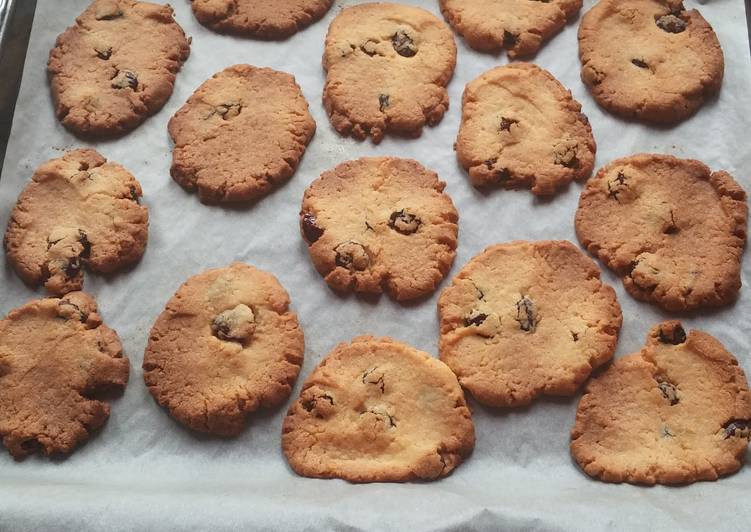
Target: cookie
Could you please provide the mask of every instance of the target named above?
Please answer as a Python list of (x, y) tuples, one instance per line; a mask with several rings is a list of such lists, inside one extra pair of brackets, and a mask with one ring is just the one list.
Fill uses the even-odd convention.
[(304, 353), (304, 337), (296, 316), (289, 308), (289, 295), (273, 275), (242, 263), (235, 263), (226, 268), (212, 269), (188, 279), (168, 302), (151, 330), (143, 361), (144, 379), (153, 397), (178, 421), (193, 430), (223, 436), (233, 436), (242, 431), (248, 414), (260, 408), (275, 407), (287, 398), (299, 372)]
[(110, 405), (100, 397), (122, 392), (129, 378), (129, 362), (123, 356), (121, 343), (115, 331), (103, 324), (94, 299), (82, 292), (71, 292), (63, 297), (34, 300), (10, 312), (0, 323), (0, 435), (3, 443), (13, 457), (19, 460), (38, 451), (46, 455), (70, 453), (106, 422), (110, 412)]
[(601, 0), (583, 17), (579, 30), (579, 53), (582, 65), (581, 76), (597, 102), (607, 110), (621, 116), (653, 123), (671, 124), (681, 121), (696, 112), (706, 100), (718, 92), (722, 83), (724, 70), (724, 56), (718, 40), (712, 28), (697, 10), (686, 10), (679, 0)]
[(420, 8), (390, 3), (368, 3), (343, 9), (332, 22), (326, 37), (323, 64), (327, 74), (323, 95), (323, 102), (334, 128), (341, 134), (363, 139), (369, 136), (378, 144), (387, 131), (410, 137), (420, 136), (424, 124), (436, 125), (442, 118), (449, 105), (448, 93), (445, 88), (452, 76), (456, 62), (456, 46), (450, 29), (432, 14)]
[(76, 24), (61, 34), (50, 53), (48, 68), (56, 115), (63, 125), (76, 134), (90, 136), (110, 136), (122, 134), (135, 128), (148, 117), (161, 109), (172, 93), (176, 75), (189, 54), (190, 41), (173, 18), (173, 11), (170, 6), (129, 0), (95, 0), (76, 20)]
[(96, 273), (106, 274), (114, 272), (138, 261), (144, 253), (148, 231), (148, 209), (138, 203), (142, 193), (140, 184), (125, 168), (106, 159), (93, 149), (80, 149), (67, 152), (62, 158), (53, 159), (41, 165), (34, 174), (31, 181), (19, 196), (11, 215), (5, 235), (4, 244), (9, 261), (21, 278), (31, 286), (44, 285), (50, 293), (58, 295), (82, 289), (84, 268)]
[(505, 48), (510, 59), (535, 54), (546, 41), (556, 34), (578, 13), (582, 6), (582, 0), (440, 0), (440, 8), (445, 18), (473, 49), (484, 52), (495, 52)]
[(247, 201), (265, 196), (276, 186), (293, 175), (316, 129), (316, 124), (309, 112), (307, 102), (292, 75), (267, 68), (258, 68), (248, 65), (234, 65), (216, 74), (200, 86), (169, 122), (168, 129), (174, 143), (171, 176), (187, 190), (197, 191), (202, 202), (209, 203)]
[(375, 293), (385, 291), (398, 300), (414, 299), (433, 292), (451, 267), (456, 253), (458, 214), (449, 196), (443, 192), (445, 185), (434, 172), (428, 170), (414, 160), (381, 157), (359, 159), (343, 163), (314, 181), (305, 192), (300, 215), (301, 232), (308, 245), (311, 258), (316, 268), (330, 286), (336, 290)]
[(438, 303), (440, 323), (440, 357), (456, 374), (462, 386), (484, 405), (511, 407), (525, 405), (541, 395), (566, 396), (573, 395), (594, 369), (608, 362), (613, 355), (622, 321), (622, 314), (613, 289), (600, 281), (600, 272), (594, 262), (568, 241), (518, 241), (489, 247), (469, 262), (442, 293)]
[(596, 146), (587, 117), (581, 113), (581, 106), (563, 86), (547, 71), (529, 63), (515, 63), (506, 66), (494, 68), (466, 85), (463, 97), (462, 120), (455, 147), (460, 164), (468, 170), (471, 182), (477, 186), (502, 186), (508, 188), (529, 187), (536, 195), (551, 195), (574, 179), (588, 178), (593, 170)]
[(582, 245), (622, 277), (625, 288), (634, 298), (655, 303), (669, 311), (680, 311), (724, 305), (734, 300), (741, 286), (740, 265), (746, 238), (748, 209), (746, 193), (725, 171), (712, 172), (702, 162), (654, 154), (640, 154), (614, 161), (600, 170), (582, 192), (576, 216), (576, 231)]
[(265, 39), (284, 39), (303, 29), (322, 17), (333, 4), (332, 0), (192, 0), (192, 9), (199, 22), (215, 31)]
[(647, 337), (647, 344), (640, 352), (618, 359), (605, 373), (589, 382), (579, 405), (571, 438), (571, 451), (575, 460), (588, 475), (607, 482), (626, 482), (640, 484), (684, 484), (701, 480), (713, 480), (736, 471), (741, 467), (751, 434), (751, 396), (745, 376), (737, 361), (718, 340), (706, 333), (694, 330), (687, 334), (678, 321), (669, 321), (654, 327)]
[(423, 352), (388, 338), (362, 336), (338, 345), (307, 378), (298, 400), (291, 405), (283, 425), (282, 448), (293, 470), (304, 477), (339, 478), (354, 482), (400, 482), (416, 480), (431, 480), (446, 476), (472, 452), (475, 440), (473, 423), (461, 389), (453, 373), (442, 363)]

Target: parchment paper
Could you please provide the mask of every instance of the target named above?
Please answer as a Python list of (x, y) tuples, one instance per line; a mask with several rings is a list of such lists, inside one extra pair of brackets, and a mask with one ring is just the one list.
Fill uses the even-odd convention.
[[(536, 201), (528, 191), (478, 193), (456, 162), (452, 146), (459, 125), (462, 90), (467, 82), (507, 58), (472, 52), (459, 37), (457, 70), (449, 87), (452, 106), (440, 124), (416, 140), (388, 139), (378, 146), (339, 137), (331, 127), (321, 103), (323, 38), (329, 22), (347, 2), (339, 0), (323, 20), (285, 42), (263, 42), (217, 35), (196, 23), (187, 0), (173, 0), (177, 20), (193, 39), (191, 54), (164, 109), (123, 139), (93, 144), (82, 142), (63, 129), (54, 116), (44, 65), (55, 39), (88, 4), (88, 0), (39, 0), (9, 147), (0, 185), (0, 224), (3, 229), (17, 196), (39, 164), (70, 148), (89, 145), (132, 171), (142, 184), (150, 214), (149, 244), (143, 260), (131, 270), (108, 278), (86, 274), (85, 289), (95, 295), (106, 323), (118, 331), (131, 364), (131, 380), (123, 397), (112, 402), (112, 416), (103, 430), (65, 460), (32, 457), (19, 464), (0, 451), (0, 530), (166, 529), (495, 530), (501, 528), (540, 530), (675, 528), (747, 530), (751, 521), (751, 466), (722, 481), (676, 488), (611, 485), (590, 480), (574, 464), (567, 450), (578, 399), (540, 400), (521, 410), (491, 410), (471, 402), (478, 440), (473, 456), (447, 479), (430, 483), (352, 485), (342, 481), (298, 478), (289, 468), (280, 450), (280, 429), (286, 406), (252, 417), (246, 432), (228, 441), (192, 434), (170, 419), (146, 391), (140, 367), (149, 329), (170, 296), (187, 277), (240, 259), (274, 273), (288, 290), (305, 331), (306, 359), (292, 397), (315, 366), (336, 344), (360, 334), (390, 335), (436, 355), (438, 336), (436, 309), (437, 294), (417, 304), (400, 305), (383, 296), (378, 302), (334, 295), (314, 270), (298, 229), (298, 211), (305, 187), (322, 172), (343, 161), (365, 155), (413, 157), (440, 174), (461, 215), (458, 253), (451, 276), (487, 245), (514, 239), (569, 239), (575, 242), (573, 220), (581, 185), (576, 184), (550, 201)], [(171, 143), (166, 130), (167, 121), (201, 82), (226, 66), (243, 62), (292, 72), (302, 87), (319, 128), (293, 180), (249, 208), (208, 207), (170, 179)], [(580, 81), (576, 36), (578, 18), (533, 58), (571, 90), (591, 120), (598, 145), (597, 168), (615, 158), (638, 152), (662, 152), (701, 159), (714, 169), (727, 169), (750, 192), (749, 95), (751, 68), (742, 1), (713, 0), (701, 5), (689, 0), (686, 7), (699, 7), (716, 31), (726, 55), (725, 81), (719, 98), (705, 105), (695, 117), (673, 128), (658, 129), (619, 120), (601, 111)], [(705, 330), (719, 338), (751, 373), (749, 313), (751, 309), (751, 261), (745, 256), (741, 297), (735, 306), (682, 318), (688, 327)], [(628, 297), (618, 279), (605, 269), (603, 279), (616, 288), (625, 318), (616, 357), (639, 350), (651, 325), (670, 316)], [(6, 263), (0, 269), (1, 314), (45, 293), (27, 288)], [(423, 6), (441, 17), (436, 0), (404, 2)]]

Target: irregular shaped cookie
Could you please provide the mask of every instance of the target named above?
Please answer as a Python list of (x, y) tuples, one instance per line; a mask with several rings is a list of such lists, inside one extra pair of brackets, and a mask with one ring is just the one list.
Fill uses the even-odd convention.
[(447, 273), (455, 257), (458, 214), (449, 196), (443, 192), (445, 185), (436, 175), (413, 160), (384, 157), (380, 158), (363, 158), (343, 163), (324, 174), (306, 190), (300, 213), (301, 231), (309, 246), (310, 255), (316, 268), (330, 286), (338, 290), (375, 293), (385, 290), (397, 300), (413, 299), (431, 293)]
[(641, 484), (683, 484), (701, 480), (713, 480), (736, 471), (741, 467), (751, 434), (751, 396), (745, 376), (737, 361), (718, 340), (706, 333), (694, 330), (687, 335), (679, 322), (671, 320), (654, 327), (648, 335), (647, 344), (640, 352), (619, 359), (602, 375), (590, 381), (578, 407), (576, 422), (571, 434), (571, 450), (574, 458), (587, 474), (607, 482), (627, 482)]
[(331, 24), (325, 42), (323, 65), (327, 73), (323, 96), (323, 102), (335, 129), (342, 135), (351, 135), (359, 139), (370, 136), (377, 144), (387, 131), (408, 136), (420, 136), (424, 124), (435, 125), (440, 121), (449, 105), (448, 94), (445, 88), (453, 74), (456, 61), (456, 46), (450, 29), (432, 14), (420, 8), (390, 3), (368, 3), (343, 9)]
[(710, 97), (719, 91), (723, 79), (724, 59), (722, 50), (713, 29), (697, 10), (686, 10), (680, 0), (601, 0), (583, 17), (579, 30), (579, 53), (582, 65), (582, 78), (599, 104), (609, 111), (622, 116), (657, 123), (675, 123), (690, 116)]
[(48, 68), (57, 117), (65, 127), (78, 134), (99, 136), (121, 134), (137, 127), (144, 119), (160, 110), (172, 93), (176, 75), (189, 54), (189, 40), (174, 19), (172, 7), (131, 0), (95, 0), (76, 20), (76, 25), (69, 28), (58, 37), (55, 46), (50, 53)]
[(622, 314), (613, 289), (600, 281), (600, 272), (594, 263), (569, 241), (540, 241), (535, 242), (516, 242), (491, 246), (468, 263), (441, 295), (438, 304), (440, 320), (440, 357), (456, 374), (461, 384), (481, 403), (492, 406), (518, 406), (527, 404), (540, 395), (572, 396), (594, 369), (611, 360), (622, 321)]
[(292, 177), (315, 131), (316, 124), (309, 112), (306, 100), (292, 75), (267, 68), (258, 68), (248, 65), (234, 65), (216, 74), (197, 89), (187, 102), (170, 120), (168, 128), (174, 144), (171, 177), (188, 190), (197, 190), (201, 201), (208, 203), (246, 201), (266, 195), (274, 186)]
[(82, 292), (71, 292), (60, 299), (54, 298), (34, 300), (10, 312), (0, 323), (0, 435), (5, 446), (13, 457), (20, 459), (38, 451), (46, 455), (69, 453), (105, 423), (110, 413), (110, 405), (97, 396), (123, 391), (129, 377), (129, 365), (116, 332), (103, 324), (94, 299)]
[(197, 19), (204, 25), (216, 31), (267, 39), (282, 39), (290, 36), (321, 18), (333, 4), (333, 0), (192, 0), (192, 8)]
[(243, 428), (248, 414), (260, 408), (276, 406), (286, 399), (299, 372), (304, 353), (304, 339), (296, 315), (290, 311), (288, 294), (273, 275), (240, 262), (225, 268), (208, 270), (187, 280), (169, 301), (152, 328), (143, 361), (144, 379), (152, 395), (177, 420), (193, 430), (224, 436), (237, 435)]
[(83, 267), (97, 273), (111, 273), (139, 260), (144, 253), (148, 231), (148, 210), (138, 202), (142, 194), (139, 182), (122, 166), (108, 161), (93, 149), (80, 149), (67, 152), (62, 158), (50, 160), (39, 167), (34, 174), (31, 182), (19, 196), (6, 230), (4, 243), (9, 261), (24, 281), (33, 286), (44, 284), (48, 291), (57, 295), (81, 289), (83, 282)]
[(587, 117), (581, 113), (581, 106), (561, 84), (548, 72), (532, 64), (516, 63), (492, 69), (466, 85), (463, 98), (462, 120), (455, 147), (460, 164), (469, 171), (471, 181), (475, 186), (497, 185), (509, 188), (529, 186), (534, 194), (549, 195), (576, 179), (588, 178), (593, 170), (596, 146)]
[(614, 161), (600, 170), (582, 192), (576, 217), (576, 230), (580, 241), (587, 249), (623, 278), (624, 286), (631, 295), (640, 300), (653, 302), (670, 311), (676, 311), (719, 306), (733, 301), (741, 286), (740, 265), (747, 232), (748, 207), (746, 193), (725, 171), (713, 172), (699, 161), (679, 159), (668, 155), (641, 154)]
[(534, 54), (539, 50), (543, 43), (561, 30), (569, 19), (573, 18), (582, 7), (582, 0), (440, 0), (441, 11), (446, 19), (473, 49), (485, 52), (491, 52), (506, 48), (509, 58)]
[(304, 477), (341, 478), (353, 482), (401, 482), (421, 479), (431, 480), (446, 476), (472, 452), (475, 440), (471, 415), (455, 376), (444, 364), (425, 353), (391, 339), (362, 336), (338, 345), (307, 378), (298, 400), (290, 407), (283, 426), (282, 448), (293, 470)]

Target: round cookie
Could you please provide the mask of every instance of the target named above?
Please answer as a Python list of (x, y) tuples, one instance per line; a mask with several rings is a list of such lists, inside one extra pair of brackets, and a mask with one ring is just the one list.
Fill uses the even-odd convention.
[(20, 194), (11, 215), (5, 235), (4, 243), (9, 261), (24, 281), (33, 286), (44, 284), (49, 292), (57, 295), (81, 289), (83, 282), (83, 268), (98, 273), (111, 273), (139, 260), (144, 253), (148, 232), (148, 210), (138, 202), (142, 194), (139, 182), (124, 168), (118, 164), (109, 162), (93, 149), (80, 149), (67, 152), (62, 158), (53, 159), (43, 164), (35, 171), (32, 180)]
[(143, 361), (144, 378), (150, 392), (161, 406), (166, 407), (174, 418), (193, 430), (224, 436), (232, 436), (242, 431), (248, 414), (260, 408), (274, 407), (286, 399), (297, 376), (304, 356), (304, 337), (295, 314), (289, 310), (289, 296), (273, 275), (241, 263), (234, 263), (228, 267), (209, 270), (187, 280), (169, 301), (152, 328)]
[(340, 478), (353, 482), (400, 482), (416, 480), (432, 480), (446, 476), (471, 453), (475, 443), (474, 426), (461, 389), (453, 373), (442, 363), (423, 352), (391, 339), (362, 336), (338, 345), (310, 375), (303, 386), (299, 399), (292, 404), (283, 425), (282, 448), (293, 470), (304, 477)]
[(456, 46), (450, 29), (432, 14), (420, 8), (390, 3), (368, 3), (343, 9), (332, 22), (326, 37), (323, 64), (327, 74), (323, 95), (323, 102), (335, 129), (341, 134), (363, 139), (369, 136), (378, 144), (386, 131), (406, 136), (419, 137), (425, 124), (434, 125), (440, 121), (449, 105), (448, 94), (445, 88), (452, 76), (456, 62)]
[(135, 128), (147, 117), (160, 110), (172, 93), (176, 75), (189, 54), (189, 40), (174, 19), (172, 7), (131, 0), (95, 0), (76, 20), (76, 24), (61, 34), (50, 54), (48, 68), (56, 115), (65, 127), (80, 135), (99, 136), (119, 135)]
[(723, 79), (724, 59), (722, 50), (713, 29), (697, 10), (685, 10), (680, 0), (601, 0), (583, 17), (579, 30), (579, 53), (582, 65), (581, 77), (599, 104), (609, 111), (621, 116), (654, 123), (672, 124), (689, 117), (709, 98), (719, 91)]
[(529, 63), (516, 63), (494, 68), (467, 84), (463, 96), (462, 119), (455, 147), (460, 164), (468, 171), (472, 183), (477, 186), (530, 187), (533, 193), (539, 195), (550, 195), (573, 180), (588, 178), (593, 170), (596, 146), (587, 117), (581, 113), (581, 106), (563, 86), (547, 71)]
[(193, 12), (200, 23), (216, 31), (265, 39), (283, 39), (290, 36), (321, 18), (333, 4), (333, 0), (192, 0)]
[(687, 335), (678, 321), (663, 323), (653, 328), (647, 338), (647, 344), (640, 352), (618, 359), (606, 372), (590, 381), (578, 407), (576, 422), (571, 434), (571, 451), (575, 460), (587, 474), (607, 482), (627, 482), (639, 484), (684, 484), (700, 480), (713, 480), (736, 471), (741, 467), (751, 434), (751, 396), (745, 376), (737, 361), (718, 340), (706, 333), (694, 330)]
[(292, 75), (267, 68), (258, 68), (248, 65), (234, 65), (216, 74), (200, 86), (169, 122), (169, 133), (174, 143), (171, 175), (181, 185), (191, 191), (196, 189), (202, 202), (208, 203), (245, 201), (265, 196), (278, 184), (287, 180), (293, 175), (316, 129), (316, 124), (309, 112), (307, 102)]
[(101, 394), (111, 395), (124, 390), (129, 374), (129, 362), (124, 356), (117, 333), (103, 324), (94, 299), (82, 292), (72, 292), (60, 299), (54, 298), (34, 300), (12, 311), (0, 323), (0, 438), (14, 459), (21, 459), (38, 451), (46, 455), (69, 453), (105, 423), (110, 413), (110, 404), (97, 398)]
[(740, 265), (746, 238), (748, 209), (746, 193), (725, 171), (712, 172), (700, 161), (679, 159), (668, 155), (640, 154), (614, 161), (600, 170), (587, 184), (581, 195), (576, 216), (576, 231), (581, 244), (622, 277), (626, 291), (639, 300), (653, 302), (671, 312), (724, 305), (734, 300), (741, 286)]
[(622, 321), (621, 311), (614, 290), (600, 281), (600, 272), (594, 263), (568, 241), (520, 242), (491, 246), (470, 261), (442, 293), (438, 303), (440, 322), (440, 358), (454, 371), (463, 387), (484, 405), (511, 407), (525, 405), (541, 395), (572, 396), (594, 369), (608, 362), (613, 355)]
[(473, 49), (484, 52), (494, 52), (505, 48), (510, 58), (534, 54), (539, 50), (543, 43), (561, 30), (569, 20), (577, 14), (582, 6), (582, 0), (440, 0), (440, 8), (445, 18)]
[(317, 270), (331, 287), (338, 290), (374, 293), (386, 291), (397, 300), (413, 299), (431, 293), (445, 276), (453, 263), (457, 244), (458, 214), (449, 196), (443, 192), (445, 185), (434, 172), (428, 170), (414, 160), (382, 157), (378, 158), (363, 158), (343, 163), (314, 181), (305, 192), (300, 215), (301, 231), (308, 245), (311, 258)]

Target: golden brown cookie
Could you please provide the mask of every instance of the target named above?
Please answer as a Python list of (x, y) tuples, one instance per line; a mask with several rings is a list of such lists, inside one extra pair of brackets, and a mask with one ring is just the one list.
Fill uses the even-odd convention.
[(573, 18), (582, 7), (582, 0), (440, 0), (441, 11), (446, 19), (471, 47), (479, 51), (492, 52), (505, 48), (510, 58), (534, 54), (539, 50), (543, 43), (561, 30), (569, 19)]
[(506, 66), (494, 68), (467, 84), (463, 97), (462, 120), (455, 147), (460, 164), (469, 171), (471, 182), (477, 186), (530, 187), (533, 193), (539, 195), (551, 195), (574, 179), (588, 178), (593, 170), (596, 146), (587, 117), (581, 113), (581, 106), (563, 86), (548, 72), (530, 63), (515, 63)]
[(96, 398), (100, 395), (123, 391), (128, 380), (129, 365), (116, 332), (103, 324), (94, 299), (82, 292), (71, 292), (60, 299), (54, 298), (34, 300), (10, 312), (0, 323), (0, 435), (5, 446), (14, 458), (20, 459), (38, 451), (46, 455), (69, 453), (105, 423), (111, 411), (108, 402)]
[(614, 161), (600, 170), (582, 192), (576, 216), (576, 230), (581, 244), (623, 278), (624, 286), (630, 294), (639, 300), (653, 302), (670, 311), (680, 311), (724, 305), (734, 300), (741, 286), (740, 265), (746, 238), (748, 209), (746, 193), (725, 171), (712, 172), (702, 162), (654, 154), (640, 154)]
[(152, 395), (177, 420), (193, 430), (224, 436), (236, 435), (243, 429), (248, 414), (258, 409), (277, 406), (288, 397), (303, 360), (304, 340), (296, 315), (289, 310), (289, 296), (273, 275), (240, 262), (225, 268), (208, 270), (187, 280), (170, 300), (152, 328), (143, 361), (144, 379)]
[(579, 30), (579, 53), (582, 65), (582, 78), (599, 104), (609, 111), (622, 116), (657, 123), (675, 123), (690, 116), (709, 98), (719, 91), (723, 79), (724, 59), (720, 44), (712, 28), (696, 9), (686, 10), (680, 0), (601, 0), (583, 17)]
[(102, 136), (121, 134), (137, 127), (146, 117), (159, 111), (171, 95), (176, 75), (189, 54), (189, 40), (175, 20), (171, 6), (128, 0), (95, 0), (76, 20), (76, 24), (60, 35), (50, 53), (48, 69), (56, 113), (63, 125), (77, 134)]
[(450, 29), (432, 14), (420, 8), (390, 3), (368, 3), (343, 9), (331, 24), (326, 38), (323, 65), (327, 73), (323, 96), (324, 105), (336, 130), (341, 134), (363, 139), (370, 136), (377, 144), (387, 131), (415, 137), (420, 135), (425, 124), (434, 125), (440, 121), (449, 105), (448, 94), (445, 88), (452, 76), (456, 61), (456, 46)]
[(458, 214), (449, 196), (443, 192), (445, 185), (434, 172), (428, 170), (414, 160), (380, 157), (348, 161), (325, 173), (310, 185), (304, 196), (300, 216), (302, 234), (308, 244), (311, 258), (317, 270), (331, 287), (341, 291), (379, 293), (385, 290), (397, 300), (413, 299), (431, 293), (447, 273), (454, 259), (457, 244)]
[(425, 353), (391, 339), (363, 336), (337, 346), (306, 380), (299, 399), (290, 407), (283, 426), (282, 448), (293, 470), (304, 477), (340, 478), (353, 482), (401, 482), (415, 480), (431, 480), (446, 476), (472, 452), (475, 440), (471, 415), (456, 377), (444, 364)]
[(273, 187), (289, 179), (294, 173), (315, 131), (316, 124), (309, 112), (306, 100), (292, 75), (267, 68), (258, 68), (248, 65), (234, 65), (216, 74), (200, 86), (170, 121), (168, 128), (174, 144), (171, 177), (188, 190), (197, 190), (201, 201), (208, 203), (245, 201), (262, 197), (269, 193)]
[(456, 374), (461, 384), (481, 403), (492, 406), (522, 406), (543, 395), (572, 396), (594, 369), (609, 361), (613, 355), (622, 321), (621, 311), (614, 290), (600, 281), (600, 272), (594, 263), (569, 241), (519, 242), (490, 246), (469, 262), (442, 293), (438, 303), (440, 322), (440, 357)]
[(605, 373), (589, 382), (579, 406), (571, 438), (571, 450), (574, 458), (587, 474), (607, 482), (627, 482), (639, 484), (682, 484), (703, 480), (713, 480), (736, 471), (741, 467), (751, 434), (751, 396), (745, 376), (737, 361), (718, 340), (706, 333), (694, 330), (687, 335), (679, 322), (669, 321), (654, 327), (648, 336), (646, 345), (640, 352), (618, 359)]
[(31, 181), (19, 196), (9, 221), (4, 241), (8, 259), (23, 280), (33, 286), (44, 284), (48, 291), (57, 295), (81, 289), (83, 282), (83, 268), (98, 273), (111, 273), (139, 260), (144, 253), (148, 231), (148, 210), (138, 202), (142, 194), (139, 182), (124, 167), (108, 161), (93, 149), (80, 149), (67, 152), (62, 158), (50, 160), (39, 167), (34, 174)]

